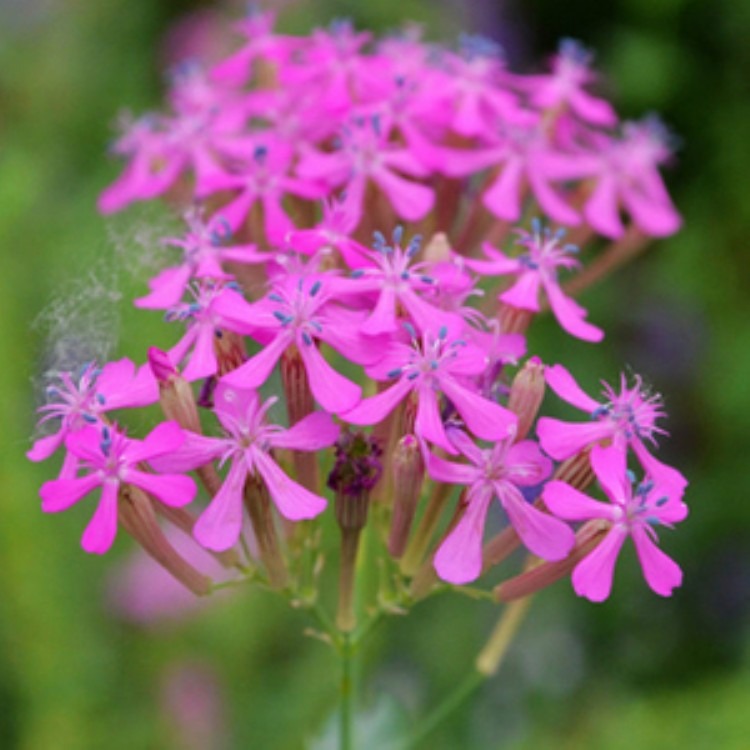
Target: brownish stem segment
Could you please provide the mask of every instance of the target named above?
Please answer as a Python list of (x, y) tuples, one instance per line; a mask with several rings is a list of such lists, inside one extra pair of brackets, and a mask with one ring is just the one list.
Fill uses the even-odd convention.
[(280, 549), (269, 493), (262, 479), (250, 475), (246, 481), (244, 492), (244, 500), (252, 522), (256, 537), (260, 556), (266, 569), (271, 587), (279, 589), (287, 585), (288, 577), (286, 565)]

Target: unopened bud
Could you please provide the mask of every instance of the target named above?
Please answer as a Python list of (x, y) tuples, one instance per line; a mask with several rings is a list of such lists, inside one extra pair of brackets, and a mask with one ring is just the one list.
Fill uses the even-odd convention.
[(176, 579), (198, 596), (209, 594), (211, 587), (211, 579), (198, 571), (179, 554), (166, 538), (158, 524), (152, 502), (148, 496), (139, 488), (129, 485), (122, 485), (118, 497), (118, 520), (122, 527), (142, 546), (144, 550)]
[(545, 390), (544, 365), (537, 357), (531, 357), (517, 373), (512, 383), (507, 406), (518, 418), (516, 441), (521, 441), (528, 435), (535, 420), (544, 397)]
[(539, 561), (535, 566), (523, 573), (504, 582), (495, 588), (493, 593), (498, 601), (506, 602), (525, 597), (547, 587), (553, 583), (570, 574), (574, 567), (599, 544), (610, 530), (610, 523), (601, 519), (595, 519), (587, 523), (578, 530), (574, 547), (565, 559), (554, 562), (547, 562)]
[(425, 466), (416, 436), (410, 434), (403, 437), (397, 445), (392, 458), (393, 496), (393, 512), (388, 547), (390, 554), (398, 560), (404, 553), (424, 481)]
[(279, 546), (278, 536), (269, 493), (263, 479), (254, 475), (248, 475), (244, 489), (244, 502), (250, 516), (257, 543), (260, 556), (266, 569), (271, 586), (278, 589), (282, 588), (286, 585), (288, 578), (286, 565)]
[(433, 263), (440, 263), (449, 261), (451, 258), (451, 246), (447, 236), (444, 232), (437, 232), (432, 237), (424, 248), (423, 257), (426, 262)]

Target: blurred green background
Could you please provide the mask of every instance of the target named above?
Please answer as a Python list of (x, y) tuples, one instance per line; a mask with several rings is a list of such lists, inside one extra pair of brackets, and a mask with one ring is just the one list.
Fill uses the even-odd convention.
[[(559, 37), (572, 36), (594, 48), (611, 97), (625, 118), (657, 110), (684, 142), (667, 177), (686, 228), (584, 298), (593, 319), (608, 330), (607, 342), (595, 348), (559, 337), (543, 327), (536, 340), (548, 360), (565, 360), (589, 389), (630, 365), (666, 396), (671, 436), (659, 455), (689, 476), (690, 517), (663, 545), (685, 568), (685, 584), (672, 599), (662, 600), (647, 590), (631, 554), (621, 561), (611, 601), (599, 607), (576, 599), (565, 582), (541, 596), (499, 676), (433, 738), (430, 748), (702, 749), (745, 750), (750, 744), (750, 439), (750, 266), (747, 247), (750, 223), (750, 3), (745, 0), (617, 0), (605, 5), (583, 1), (443, 2), (416, 0), (352, 2), (289, 3), (280, 27), (301, 33), (338, 15), (352, 16), (359, 27), (385, 28), (412, 19), (425, 23), (431, 38), (453, 40), (460, 29), (480, 31), (503, 41), (510, 59), (523, 68), (555, 49)], [(114, 355), (140, 359), (157, 330), (127, 303), (144, 282), (129, 272), (128, 250), (150, 214), (137, 209), (113, 220), (97, 216), (95, 198), (119, 168), (105, 157), (112, 121), (123, 107), (138, 113), (160, 105), (162, 67), (187, 38), (210, 50), (216, 39), (200, 25), (222, 16), (212, 3), (65, 0), (0, 0), (0, 394), (0, 748), (16, 750), (183, 748), (302, 748), (303, 740), (320, 734), (336, 703), (336, 666), (326, 647), (301, 635), (305, 619), (268, 595), (244, 592), (188, 617), (139, 626), (116, 615), (108, 597), (113, 569), (133, 551), (124, 536), (105, 560), (85, 556), (77, 544), (89, 507), (52, 517), (40, 514), (37, 491), (52, 469), (27, 463), (38, 376), (55, 354), (53, 342), (70, 333)], [(364, 702), (372, 708), (371, 724), (408, 721), (434, 703), (464, 674), (498, 615), (492, 605), (439, 597), (379, 630), (366, 652)]]

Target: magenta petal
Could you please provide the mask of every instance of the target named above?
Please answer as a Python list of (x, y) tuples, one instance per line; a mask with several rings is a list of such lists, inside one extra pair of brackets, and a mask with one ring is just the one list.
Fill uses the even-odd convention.
[(598, 546), (577, 565), (573, 571), (572, 578), (573, 587), (576, 593), (594, 602), (600, 602), (607, 599), (611, 591), (615, 564), (620, 550), (627, 535), (625, 531), (617, 527), (613, 527)]
[(469, 464), (458, 464), (447, 461), (431, 453), (427, 453), (427, 468), (429, 476), (438, 481), (453, 484), (460, 484), (465, 485), (470, 484), (477, 480), (478, 474), (476, 467)]
[(141, 441), (134, 440), (129, 443), (126, 454), (129, 463), (133, 464), (161, 455), (171, 453), (181, 447), (185, 441), (186, 435), (177, 422), (169, 421), (158, 425)]
[(404, 377), (395, 384), (386, 390), (371, 397), (363, 399), (359, 404), (349, 411), (340, 415), (341, 419), (352, 424), (365, 425), (373, 425), (378, 423), (387, 416), (412, 389), (412, 383)]
[(540, 175), (537, 169), (529, 169), (528, 173), (533, 192), (539, 204), (549, 218), (558, 223), (570, 226), (579, 225), (581, 220), (578, 212), (566, 203), (550, 185), (545, 178)]
[(584, 216), (591, 227), (604, 236), (614, 239), (621, 237), (624, 233), (624, 228), (620, 217), (617, 182), (614, 176), (603, 175), (593, 191), (584, 208)]
[(523, 440), (512, 445), (508, 450), (505, 459), (507, 479), (517, 485), (527, 487), (537, 485), (546, 479), (552, 472), (553, 464), (541, 451), (536, 442), (529, 440)]
[(516, 308), (536, 312), (540, 310), (539, 301), (539, 290), (541, 282), (540, 275), (534, 272), (528, 273), (521, 273), (511, 287), (499, 295), (499, 299), (506, 304)]
[(205, 548), (216, 551), (224, 551), (235, 545), (241, 532), (243, 513), (242, 495), (247, 472), (245, 461), (235, 460), (230, 468), (227, 476), (218, 492), (206, 509), (197, 520), (193, 532), (195, 539)]
[(308, 375), (309, 385), (315, 399), (326, 411), (337, 414), (352, 408), (360, 401), (361, 393), (361, 388), (332, 368), (319, 351), (314, 343), (308, 344), (302, 342), (298, 348)]
[(562, 399), (582, 410), (589, 414), (593, 413), (600, 407), (599, 403), (589, 396), (582, 390), (568, 370), (561, 365), (558, 364), (553, 366), (545, 368), (545, 379), (548, 386)]
[(631, 533), (644, 576), (650, 588), (656, 593), (662, 596), (671, 596), (674, 589), (682, 584), (682, 572), (679, 566), (654, 543), (645, 528), (639, 527), (634, 527)]
[(568, 423), (555, 419), (543, 417), (537, 421), (537, 435), (543, 449), (547, 454), (556, 460), (565, 460), (589, 445), (613, 436), (613, 426), (604, 421), (595, 421), (583, 423)]
[(253, 460), (258, 472), (262, 476), (271, 497), (281, 515), (289, 520), (296, 521), (310, 519), (320, 514), (327, 505), (327, 501), (323, 498), (312, 493), (286, 475), (276, 463), (266, 454), (260, 451), (253, 451)]
[(197, 489), (195, 482), (189, 477), (179, 474), (152, 474), (132, 469), (127, 472), (126, 481), (139, 487), (154, 496), (166, 505), (173, 507), (181, 507), (189, 503), (194, 499)]
[(381, 291), (375, 307), (368, 318), (360, 327), (361, 332), (367, 335), (371, 336), (394, 332), (398, 328), (395, 310), (396, 308), (396, 295), (394, 289), (389, 286), (384, 286)]
[(511, 411), (500, 405), (470, 391), (449, 378), (442, 378), (440, 384), (443, 391), (453, 404), (471, 432), (482, 439), (489, 440), (496, 440), (506, 437), (517, 424), (517, 418)]
[(158, 472), (179, 473), (192, 470), (206, 464), (222, 455), (227, 450), (227, 440), (207, 437), (186, 431), (184, 432), (185, 440), (179, 449), (164, 455), (152, 456), (147, 462)]
[(508, 162), (500, 175), (483, 196), (483, 204), (499, 218), (508, 221), (517, 221), (521, 215), (521, 199), (523, 164), (519, 159), (513, 159)]
[(335, 423), (330, 415), (322, 412), (315, 412), (308, 415), (289, 428), (280, 433), (271, 435), (269, 439), (273, 447), (293, 449), (307, 451), (317, 451), (330, 446), (336, 441), (340, 433), (340, 427)]
[(425, 217), (432, 209), (435, 201), (435, 194), (432, 189), (419, 183), (408, 181), (385, 168), (372, 175), (373, 179), (389, 198), (397, 215), (407, 221), (418, 221)]
[(453, 446), (446, 435), (438, 404), (437, 395), (430, 384), (423, 384), (419, 389), (419, 398), (414, 431), (416, 435), (429, 441), (439, 446), (451, 454), (456, 454), (457, 450)]
[(627, 473), (627, 455), (626, 448), (613, 445), (606, 447), (595, 445), (591, 452), (591, 464), (594, 472), (602, 488), (613, 503), (622, 505), (626, 504), (632, 493), (630, 480)]
[(658, 237), (665, 237), (673, 234), (681, 227), (682, 219), (671, 203), (656, 200), (651, 196), (643, 195), (635, 190), (625, 188), (623, 192), (623, 202), (631, 213), (636, 224), (647, 234)]
[(179, 303), (182, 298), (191, 276), (191, 267), (187, 264), (177, 267), (171, 267), (163, 270), (149, 282), (150, 293), (134, 300), (134, 305), (139, 308), (150, 309), (167, 309)]
[(575, 534), (565, 523), (556, 518), (541, 511), (525, 501), (519, 490), (508, 481), (495, 482), (495, 489), (513, 527), (527, 548), (536, 555), (546, 560), (553, 561), (562, 559), (568, 555), (575, 543)]
[(578, 521), (596, 518), (613, 518), (614, 506), (595, 500), (564, 482), (553, 479), (545, 485), (542, 494), (542, 498), (547, 508), (554, 514), (563, 519), (571, 521)]
[(183, 377), (190, 382), (195, 380), (213, 375), (217, 372), (218, 364), (214, 348), (214, 326), (209, 323), (197, 323), (198, 329), (194, 348), (187, 366), (183, 372)]
[(38, 462), (44, 460), (50, 456), (62, 445), (65, 435), (63, 430), (57, 431), (57, 433), (40, 438), (35, 441), (31, 449), (26, 453), (26, 457), (33, 462)]
[(286, 349), (292, 342), (292, 333), (285, 330), (278, 335), (255, 355), (238, 368), (228, 373), (223, 377), (221, 382), (234, 387), (245, 389), (255, 389), (263, 385), (270, 375), (278, 360)]
[[(671, 500), (680, 500), (688, 483), (684, 476), (676, 469), (665, 464), (654, 457), (639, 440), (632, 440), (631, 446), (645, 471), (649, 476)], [(673, 518), (671, 522), (675, 522), (683, 518)], [(686, 516), (687, 507), (682, 504)]]
[(40, 487), (40, 496), (42, 500), (42, 511), (49, 513), (59, 512), (66, 510), (90, 492), (101, 483), (101, 479), (94, 473), (81, 478), (70, 478), (47, 481)]
[(599, 328), (585, 321), (587, 311), (570, 298), (566, 297), (556, 282), (547, 282), (544, 287), (553, 312), (561, 326), (568, 333), (580, 339), (594, 343), (603, 340), (604, 332)]
[(450, 583), (458, 585), (468, 583), (478, 578), (482, 569), (482, 548), (485, 524), (488, 506), (493, 496), (487, 490), (470, 493), (467, 508), (460, 520), (439, 547), (434, 558), (434, 567), (440, 578)]
[(115, 538), (117, 530), (117, 502), (119, 483), (105, 480), (100, 501), (94, 514), (87, 526), (81, 539), (81, 546), (86, 552), (96, 554), (105, 554), (110, 548)]

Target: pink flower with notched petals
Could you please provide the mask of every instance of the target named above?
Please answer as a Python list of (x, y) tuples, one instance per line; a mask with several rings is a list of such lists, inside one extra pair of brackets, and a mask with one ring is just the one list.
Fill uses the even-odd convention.
[(480, 575), (482, 567), (482, 544), (486, 517), (490, 502), (496, 497), (503, 507), (512, 525), (527, 548), (536, 555), (547, 560), (560, 560), (568, 554), (574, 543), (574, 533), (565, 523), (539, 510), (525, 500), (519, 487), (529, 487), (539, 484), (549, 476), (553, 465), (541, 452), (535, 442), (528, 440), (513, 444), (514, 434), (498, 442), (490, 449), (480, 449), (465, 433), (451, 428), (448, 436), (456, 448), (470, 461), (466, 464), (455, 464), (428, 453), (427, 466), (431, 478), (447, 483), (467, 485), (466, 509), (457, 524), (440, 545), (434, 559), (435, 570), (442, 579), (455, 584), (463, 584), (473, 581)]
[[(47, 387), (48, 403), (38, 409), (43, 415), (39, 422), (40, 426), (52, 420), (59, 420), (59, 427), (55, 433), (39, 438), (26, 456), (33, 461), (42, 461), (50, 456), (64, 443), (67, 436), (87, 426), (101, 422), (103, 414), (116, 409), (145, 406), (156, 402), (159, 397), (158, 387), (148, 365), (137, 369), (131, 360), (125, 358), (105, 364), (101, 369), (94, 363), (87, 363), (77, 375), (70, 372), (59, 372), (54, 377), (55, 383)], [(68, 452), (61, 473), (61, 477), (72, 476), (78, 463), (76, 454)]]
[(658, 548), (655, 527), (661, 525), (669, 527), (687, 516), (687, 507), (679, 500), (670, 498), (658, 484), (649, 480), (634, 488), (632, 479), (626, 469), (625, 454), (616, 448), (595, 446), (591, 453), (592, 467), (610, 503), (604, 503), (591, 498), (563, 482), (551, 481), (543, 488), (543, 499), (548, 508), (561, 518), (572, 521), (604, 519), (612, 524), (602, 542), (573, 569), (572, 582), (577, 594), (595, 602), (604, 601), (610, 594), (615, 564), (623, 543), (629, 535), (633, 540), (645, 579), (652, 590), (662, 596), (670, 596), (674, 588), (681, 585), (682, 573), (678, 565)]
[(320, 274), (306, 276), (285, 276), (280, 278), (266, 297), (249, 305), (238, 295), (227, 297), (219, 304), (217, 310), (233, 329), (252, 336), (264, 344), (262, 349), (238, 368), (224, 376), (224, 382), (242, 388), (260, 388), (270, 375), (283, 353), (295, 345), (304, 364), (313, 397), (330, 413), (339, 413), (351, 408), (360, 401), (361, 387), (332, 368), (318, 348), (318, 340), (326, 343), (352, 361), (371, 364), (377, 357), (377, 352), (358, 332), (364, 316), (361, 312), (348, 310), (337, 304), (330, 290), (330, 277)]
[(156, 309), (166, 309), (178, 304), (191, 280), (204, 278), (230, 282), (234, 278), (223, 270), (221, 262), (233, 262), (243, 264), (260, 264), (268, 262), (272, 255), (258, 252), (255, 245), (241, 245), (229, 246), (225, 244), (231, 236), (231, 228), (218, 216), (207, 222), (203, 220), (201, 208), (195, 207), (185, 213), (184, 218), (188, 228), (184, 236), (164, 238), (162, 244), (179, 248), (183, 253), (182, 263), (178, 266), (166, 268), (149, 282), (150, 293), (134, 301), (136, 307)]
[(78, 458), (83, 468), (90, 470), (84, 476), (56, 479), (43, 484), (40, 491), (43, 511), (51, 513), (66, 510), (97, 487), (102, 488), (99, 504), (95, 513), (85, 530), (81, 542), (83, 549), (90, 553), (102, 554), (109, 550), (116, 536), (118, 493), (122, 484), (131, 484), (147, 492), (166, 505), (180, 507), (192, 501), (197, 489), (193, 479), (179, 474), (154, 474), (144, 471), (139, 464), (173, 452), (183, 444), (185, 435), (176, 422), (158, 424), (144, 440), (129, 439), (116, 428), (102, 425), (98, 427), (90, 426), (69, 435), (66, 440), (66, 448)]
[(418, 436), (437, 445), (455, 455), (456, 449), (447, 437), (440, 411), (439, 394), (444, 394), (448, 398), (471, 432), (484, 439), (495, 440), (506, 437), (516, 424), (515, 415), (504, 407), (479, 395), (470, 383), (472, 378), (482, 374), (488, 361), (482, 350), (460, 339), (449, 337), (448, 328), (442, 327), (436, 335), (432, 330), (426, 330), (418, 341), (412, 328), (413, 339), (411, 345), (394, 341), (386, 350), (384, 356), (374, 367), (365, 368), (368, 375), (379, 381), (397, 379), (394, 385), (374, 396), (362, 400), (359, 405), (341, 415), (342, 419), (354, 424), (367, 425), (379, 423), (410, 393), (416, 392), (418, 400), (415, 429)]
[(543, 449), (556, 460), (566, 460), (587, 446), (605, 441), (611, 441), (614, 448), (624, 455), (629, 447), (633, 450), (650, 479), (654, 480), (671, 498), (680, 498), (688, 482), (679, 471), (662, 463), (649, 453), (645, 446), (645, 442), (655, 442), (655, 435), (664, 432), (655, 422), (665, 415), (660, 395), (647, 392), (640, 377), (636, 377), (634, 386), (629, 388), (623, 374), (619, 394), (608, 384), (604, 383), (605, 403), (597, 402), (583, 391), (565, 368), (560, 364), (545, 368), (546, 383), (561, 398), (590, 414), (590, 421), (586, 423), (569, 423), (545, 417), (538, 420), (537, 433)]
[(515, 308), (536, 312), (540, 311), (540, 295), (543, 290), (559, 323), (570, 334), (585, 341), (598, 342), (604, 337), (603, 331), (585, 320), (587, 312), (573, 300), (565, 295), (560, 287), (557, 276), (559, 269), (572, 269), (580, 264), (570, 255), (577, 252), (578, 248), (572, 245), (559, 246), (565, 230), (554, 233), (535, 219), (532, 233), (517, 229), (518, 243), (526, 248), (526, 253), (511, 259), (485, 242), (483, 247), (485, 254), (491, 259), (486, 261), (465, 259), (465, 264), (475, 272), (485, 275), (516, 275), (516, 281), (511, 287), (499, 295), (499, 300)]
[(215, 438), (189, 433), (182, 449), (160, 459), (156, 466), (161, 469), (183, 471), (199, 467), (215, 459), (232, 463), (220, 490), (195, 524), (194, 536), (204, 547), (216, 551), (224, 551), (236, 544), (241, 531), (243, 512), (243, 491), (247, 477), (256, 474), (263, 480), (273, 501), (281, 515), (293, 521), (313, 518), (322, 512), (327, 504), (324, 498), (314, 494), (286, 475), (270, 454), (273, 449), (288, 449), (306, 451), (318, 451), (333, 444), (338, 437), (339, 429), (328, 413), (315, 412), (303, 418), (288, 429), (266, 423), (266, 413), (277, 399), (273, 398), (261, 404), (255, 391), (236, 389), (221, 382), (217, 387), (215, 395), (215, 412), (226, 433), (225, 437)]

